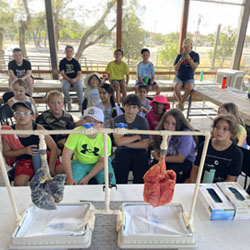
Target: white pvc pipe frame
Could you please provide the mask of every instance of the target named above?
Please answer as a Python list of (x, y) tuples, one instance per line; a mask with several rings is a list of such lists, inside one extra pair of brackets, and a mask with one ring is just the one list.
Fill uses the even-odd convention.
[[(168, 136), (175, 135), (201, 135), (205, 136), (205, 140), (201, 159), (198, 173), (194, 192), (191, 206), (189, 214), (186, 219), (187, 219), (187, 224), (192, 225), (193, 223), (193, 217), (196, 204), (201, 177), (206, 155), (210, 137), (210, 131), (168, 131), (164, 130), (160, 131), (142, 130), (130, 130), (123, 128), (110, 129), (108, 128), (102, 128), (98, 129), (90, 128), (91, 129), (73, 130), (56, 130), (52, 131), (44, 130), (0, 130), (0, 134), (25, 134), (32, 135), (30, 134), (39, 135), (67, 134), (84, 134), (89, 135), (91, 134), (102, 133), (104, 142), (104, 159), (105, 181), (105, 210), (97, 210), (93, 211), (94, 214), (98, 213), (109, 214), (119, 214), (118, 210), (110, 210), (110, 191), (109, 184), (108, 161), (108, 152), (107, 135), (111, 133), (123, 135), (124, 134), (140, 134), (159, 135), (163, 136), (164, 135)], [(5, 183), (10, 199), (17, 224), (21, 220), (21, 216), (19, 215), (10, 184), (8, 178), (2, 153), (1, 151), (0, 156), (0, 165)]]

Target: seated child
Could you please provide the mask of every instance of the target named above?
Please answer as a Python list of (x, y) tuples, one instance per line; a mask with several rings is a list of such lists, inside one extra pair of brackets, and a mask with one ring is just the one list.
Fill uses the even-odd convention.
[[(99, 95), (98, 88), (102, 80), (99, 74), (97, 73), (92, 73), (88, 75), (87, 75), (84, 82), (87, 87), (87, 88), (84, 92), (84, 99), (85, 99), (87, 100), (86, 107), (83, 107), (82, 111), (87, 108), (89, 107), (96, 106), (100, 105), (102, 102)], [(83, 104), (86, 101), (84, 100)]]
[[(3, 155), (5, 158), (8, 165), (16, 164), (14, 183), (15, 186), (25, 186), (30, 181), (34, 174), (34, 168), (32, 158), (33, 156), (37, 155), (39, 148), (39, 136), (35, 135), (22, 135), (20, 134), (16, 135), (12, 135), (2, 135), (3, 149)], [(40, 130), (45, 128), (33, 122), (33, 113), (31, 105), (29, 102), (18, 102), (13, 104), (12, 108), (14, 111), (14, 117), (17, 123), (11, 126), (5, 126), (1, 129), (16, 130)], [(50, 151), (48, 158), (50, 172), (52, 176), (63, 173), (63, 168), (59, 160), (57, 160), (58, 156), (58, 149), (55, 143), (52, 138), (48, 135), (46, 135), (45, 138), (46, 143)]]
[[(176, 183), (183, 183), (190, 175), (191, 170), (195, 159), (195, 151), (196, 145), (193, 135), (188, 135), (186, 136), (172, 136), (169, 138), (168, 149), (166, 157), (166, 166), (168, 170), (172, 169), (176, 172), (177, 178)], [(163, 115), (159, 124), (157, 127), (157, 130), (182, 131), (193, 131), (193, 129), (180, 110), (176, 109), (171, 109)], [(162, 139), (162, 136), (154, 136), (154, 150), (152, 154), (154, 158), (153, 162), (151, 164), (152, 166), (156, 164), (159, 160), (160, 154), (160, 147)]]
[(14, 60), (10, 61), (8, 65), (8, 72), (10, 77), (9, 80), (9, 87), (12, 88), (12, 83), (18, 79), (21, 79), (25, 81), (27, 85), (27, 93), (31, 96), (32, 96), (33, 90), (33, 84), (34, 80), (31, 75), (32, 74), (31, 67), (31, 63), (25, 59), (24, 58), (22, 50), (19, 48), (15, 48), (13, 51), (13, 56)]
[[(98, 184), (104, 184), (104, 146), (103, 137), (101, 133), (89, 135), (83, 134), (70, 134), (64, 146), (62, 157), (64, 169), (67, 176), (66, 184), (69, 185), (84, 184), (88, 184), (93, 177), (97, 180)], [(103, 128), (104, 124), (104, 116), (102, 110), (96, 107), (91, 107), (85, 110), (83, 118), (83, 124), (91, 123), (94, 124), (93, 128)], [(112, 183), (116, 183), (114, 172), (111, 163), (111, 159), (109, 159), (109, 172), (112, 173)], [(108, 135), (108, 156), (112, 155), (111, 154), (111, 140)], [(75, 128), (75, 130), (82, 130), (86, 128), (82, 127), (83, 126)], [(73, 161), (71, 159), (73, 155)]]
[(146, 116), (148, 122), (149, 130), (155, 130), (159, 123), (163, 115), (170, 107), (170, 103), (168, 102), (166, 97), (162, 95), (156, 95), (153, 100), (149, 102), (149, 103), (152, 108), (152, 110), (148, 111), (147, 115)]
[(139, 115), (145, 118), (148, 111), (152, 109), (152, 108), (149, 103), (149, 100), (145, 97), (147, 97), (148, 90), (148, 86), (146, 85), (139, 85), (139, 94), (138, 94), (141, 101), (141, 105), (140, 110), (138, 114)]
[(27, 95), (26, 94), (28, 90), (27, 84), (24, 80), (20, 79), (17, 79), (12, 85), (13, 92), (14, 96), (8, 100), (8, 104), (10, 107), (10, 108), (12, 107), (14, 103), (19, 102), (30, 102), (32, 107), (32, 110), (35, 116), (39, 115), (38, 114), (37, 107), (36, 109), (36, 104), (33, 98)]
[[(47, 97), (47, 101), (49, 108), (50, 109), (45, 111), (36, 118), (36, 123), (42, 125), (45, 129), (50, 130), (70, 130), (75, 128), (76, 126), (74, 121), (72, 115), (68, 113), (63, 110), (64, 103), (64, 99), (62, 93), (58, 91), (50, 91)], [(58, 134), (56, 135), (51, 135), (60, 150), (64, 149), (63, 148), (68, 135), (64, 134)]]
[(237, 145), (242, 147), (247, 148), (247, 141), (246, 143), (247, 133), (243, 123), (242, 122), (239, 115), (239, 111), (237, 106), (233, 103), (224, 103), (219, 107), (218, 112), (219, 116), (221, 114), (229, 114), (233, 115), (236, 119), (238, 123), (238, 129), (236, 137), (237, 139)]
[(149, 86), (149, 91), (154, 90), (152, 91), (156, 91), (156, 95), (159, 95), (160, 93), (160, 89), (156, 82), (154, 80), (154, 65), (149, 61), (150, 53), (148, 49), (146, 48), (145, 48), (141, 50), (141, 53), (143, 61), (140, 62), (137, 66), (137, 77), (138, 79), (136, 83), (135, 89), (135, 93), (138, 94), (138, 91), (139, 85), (144, 84), (145, 84)]
[[(225, 181), (228, 182), (232, 182), (236, 181), (238, 176), (241, 172), (243, 159), (243, 154), (240, 148), (231, 140), (235, 138), (237, 131), (237, 122), (234, 116), (226, 114), (224, 115), (220, 115), (215, 118), (213, 122), (212, 130), (214, 137), (210, 140), (205, 160), (204, 169), (208, 165), (215, 167), (215, 174), (213, 182), (221, 182)], [(194, 183), (196, 180), (200, 163), (202, 150), (204, 144), (202, 143), (199, 148), (197, 156), (193, 167), (191, 173), (190, 178), (186, 182)]]
[[(127, 134), (123, 135), (117, 134), (113, 134), (114, 140), (117, 147), (115, 154), (114, 165), (117, 181), (117, 183), (122, 184), (127, 184), (129, 171), (132, 170), (134, 177), (134, 183), (144, 183), (143, 178), (144, 175), (148, 169), (148, 151), (147, 151), (149, 144), (149, 135)], [(136, 114), (139, 112), (140, 104), (140, 100), (138, 96), (134, 94), (129, 94), (125, 99), (123, 103), (125, 111), (125, 113), (119, 116), (114, 119), (113, 128), (115, 128), (117, 123), (124, 123), (128, 125), (128, 129), (148, 130), (148, 127), (146, 119)]]
[[(123, 99), (126, 97), (127, 93), (127, 85), (129, 81), (129, 70), (128, 65), (124, 62), (122, 60), (123, 56), (123, 52), (122, 49), (116, 49), (114, 53), (115, 59), (114, 61), (110, 62), (105, 70), (108, 74), (108, 77), (109, 81), (114, 89), (116, 94), (116, 100), (117, 104), (120, 104), (121, 100), (120, 92), (122, 92)], [(124, 76), (126, 76), (126, 80), (125, 82)]]

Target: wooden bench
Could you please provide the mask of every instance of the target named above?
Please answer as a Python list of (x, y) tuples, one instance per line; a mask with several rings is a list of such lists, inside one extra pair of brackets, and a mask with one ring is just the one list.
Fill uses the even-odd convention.
[[(53, 90), (57, 90), (61, 92), (61, 81), (59, 80), (51, 80), (53, 79), (45, 80), (35, 79), (34, 84), (34, 93), (37, 94), (44, 93), (44, 95), (43, 96), (39, 95), (34, 95), (34, 98), (37, 103), (45, 103), (46, 101), (46, 97), (48, 93), (49, 92)], [(168, 100), (168, 101), (172, 102), (174, 100), (173, 95), (173, 81), (171, 80), (159, 80), (157, 81), (161, 89), (162, 94), (163, 93), (167, 96)], [(5, 92), (9, 91), (8, 79), (0, 79), (0, 92)], [(200, 81), (196, 81), (195, 85), (198, 86), (210, 87), (211, 86), (216, 86), (217, 84), (213, 82), (209, 82), (205, 81), (201, 82)], [(128, 93), (134, 93), (135, 81), (131, 80), (128, 85), (127, 88)], [(194, 96), (192, 101), (202, 101), (201, 97)], [(72, 96), (72, 101), (76, 103), (77, 103), (77, 97)], [(154, 92), (150, 92), (149, 94), (150, 96), (154, 96)], [(83, 83), (83, 92), (86, 88), (86, 87)], [(72, 91), (73, 93), (74, 89), (72, 87), (70, 91)]]

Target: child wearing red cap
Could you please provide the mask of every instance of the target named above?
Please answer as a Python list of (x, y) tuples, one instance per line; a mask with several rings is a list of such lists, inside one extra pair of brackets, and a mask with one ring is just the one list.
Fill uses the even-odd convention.
[(156, 95), (152, 101), (150, 103), (151, 108), (152, 106), (152, 110), (149, 111), (146, 116), (148, 122), (149, 128), (149, 130), (155, 130), (163, 115), (170, 107), (170, 103), (168, 102), (166, 97), (162, 95)]

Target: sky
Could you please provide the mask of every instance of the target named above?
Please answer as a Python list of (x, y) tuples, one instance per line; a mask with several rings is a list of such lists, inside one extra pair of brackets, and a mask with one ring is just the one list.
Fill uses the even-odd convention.
[[(188, 32), (194, 33), (198, 30), (200, 33), (205, 35), (211, 33), (215, 33), (219, 24), (222, 24), (222, 29), (229, 25), (233, 28), (237, 28), (241, 9), (241, 6), (224, 4), (218, 4), (207, 2), (201, 2), (193, 0), (190, 0), (188, 23)], [(138, 9), (138, 15), (142, 22), (142, 26), (145, 30), (158, 33), (166, 34), (172, 32), (179, 32), (181, 19), (183, 0), (138, 0), (141, 6), (145, 6), (145, 10), (143, 13)], [(103, 13), (97, 9), (106, 1), (100, 0), (72, 0), (71, 7), (75, 8), (75, 18), (83, 20), (86, 25), (93, 24), (94, 20)], [(93, 19), (93, 14), (90, 16), (86, 16), (86, 12), (83, 12), (81, 8), (79, 8), (79, 4), (81, 4), (92, 11), (96, 11)], [(41, 11), (44, 7), (44, 0), (37, 0), (34, 9)], [(224, 0), (224, 2), (232, 1), (236, 3), (242, 3), (242, 0)], [(114, 12), (111, 19), (115, 18)], [(249, 28), (247, 33), (250, 33), (250, 28)], [(132, 0), (123, 0), (127, 2)]]
[[(222, 28), (230, 25), (231, 27), (235, 28), (238, 26), (238, 22), (240, 14), (241, 6), (224, 4), (218, 4), (206, 2), (191, 1), (190, 2), (188, 22), (188, 31), (193, 33), (197, 30), (197, 26), (201, 34), (205, 34), (214, 33), (217, 29), (218, 24), (222, 24)], [(141, 4), (144, 4), (146, 8), (144, 15), (142, 16), (143, 26), (146, 30), (154, 32), (159, 32), (165, 34), (172, 32), (179, 32), (180, 28), (180, 22), (182, 11), (182, 0), (156, 0), (152, 1), (146, 0), (139, 0)], [(233, 1), (236, 2), (241, 3), (243, 0)], [(198, 25), (199, 20), (200, 20), (200, 24)]]

